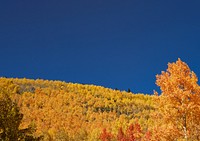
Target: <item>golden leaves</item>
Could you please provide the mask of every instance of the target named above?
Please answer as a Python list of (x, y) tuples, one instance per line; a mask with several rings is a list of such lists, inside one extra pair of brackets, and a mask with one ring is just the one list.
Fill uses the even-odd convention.
[[(160, 114), (162, 117), (158, 120), (160, 120), (159, 124), (166, 125), (167, 132), (163, 133), (158, 131), (157, 135), (158, 134), (164, 139), (168, 140), (181, 139), (185, 139), (194, 140), (200, 137), (197, 133), (199, 129), (200, 125), (200, 110), (199, 106), (200, 96), (200, 90), (199, 92), (200, 87), (197, 83), (198, 79), (195, 73), (191, 71), (187, 64), (178, 59), (175, 63), (169, 63), (168, 68), (166, 72), (162, 72), (161, 75), (156, 75), (156, 85), (160, 86), (161, 92), (160, 100), (158, 104)], [(190, 130), (190, 135), (189, 133)]]
[[(154, 109), (153, 96), (146, 95), (140, 94), (132, 94), (130, 93), (117, 91), (110, 89), (98, 86), (90, 85), (85, 85), (68, 83), (57, 81), (38, 80), (20, 79), (11, 79), (13, 83), (5, 83), (10, 79), (0, 78), (0, 83), (13, 91), (14, 89), (13, 85), (19, 88), (20, 94), (14, 93), (13, 98), (19, 105), (21, 112), (25, 115), (19, 128), (25, 128), (31, 124), (36, 126), (36, 130), (35, 135), (44, 135), (53, 140), (60, 139), (61, 136), (66, 137), (66, 140), (74, 140), (78, 138), (83, 138), (88, 137), (87, 140), (97, 140), (99, 136), (101, 129), (105, 127), (111, 131), (117, 133), (119, 127), (124, 126), (124, 128), (132, 123), (138, 119), (143, 129), (146, 130), (151, 123), (151, 118), (150, 120), (149, 115)], [(12, 87), (8, 86), (12, 84)]]

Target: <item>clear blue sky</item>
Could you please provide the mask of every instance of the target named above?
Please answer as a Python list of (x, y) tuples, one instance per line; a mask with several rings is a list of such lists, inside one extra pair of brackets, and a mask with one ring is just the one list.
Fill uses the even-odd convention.
[(182, 0), (117, 0), (36, 0), (32, 1), (26, 0), (0, 0), (0, 76), (25, 78), (31, 78), (35, 79), (39, 78), (46, 79), (99, 85), (111, 88), (117, 88), (121, 90), (127, 90), (129, 87), (133, 93), (152, 93), (154, 89), (159, 90), (155, 83), (155, 75), (159, 73), (167, 68), (167, 63), (176, 61), (179, 57), (188, 64), (195, 73), (200, 77), (200, 50), (200, 0), (194, 0), (190, 1)]

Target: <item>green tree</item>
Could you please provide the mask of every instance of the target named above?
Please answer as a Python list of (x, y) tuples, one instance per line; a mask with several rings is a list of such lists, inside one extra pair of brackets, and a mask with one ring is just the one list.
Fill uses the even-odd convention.
[(7, 141), (13, 141), (24, 140), (33, 141), (41, 139), (39, 138), (35, 138), (32, 136), (31, 135), (33, 131), (32, 128), (22, 129), (20, 131), (19, 126), (20, 124), (23, 117), (23, 116), (20, 112), (18, 107), (17, 107), (16, 103), (13, 102), (10, 97), (6, 94), (0, 94), (0, 140)]

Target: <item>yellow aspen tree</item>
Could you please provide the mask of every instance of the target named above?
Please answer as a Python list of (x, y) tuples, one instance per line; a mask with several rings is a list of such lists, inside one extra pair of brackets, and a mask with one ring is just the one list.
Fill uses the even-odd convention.
[(160, 87), (161, 91), (161, 95), (159, 96), (159, 100), (160, 100), (158, 105), (159, 109), (159, 113), (161, 116), (161, 122), (160, 122), (165, 129), (158, 131), (158, 133), (162, 140), (180, 140), (191, 141), (200, 140), (200, 87), (197, 83), (198, 79), (195, 73), (191, 71), (188, 65), (184, 62), (179, 59), (174, 63), (169, 63), (168, 68), (166, 72), (162, 72), (161, 75), (156, 75), (156, 84)]

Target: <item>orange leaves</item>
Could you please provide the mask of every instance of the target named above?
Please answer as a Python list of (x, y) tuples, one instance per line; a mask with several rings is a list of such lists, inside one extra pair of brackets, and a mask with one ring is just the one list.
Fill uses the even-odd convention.
[(20, 111), (25, 115), (19, 128), (26, 128), (29, 124), (36, 126), (36, 131), (35, 135), (47, 135), (53, 140), (59, 140), (61, 136), (66, 136), (65, 140), (75, 140), (79, 138), (83, 139), (83, 136), (89, 140), (99, 140), (100, 128), (109, 127), (108, 131), (112, 131), (116, 134), (120, 126), (125, 127), (138, 119), (141, 123), (142, 129), (146, 130), (150, 120), (149, 117), (150, 112), (154, 111), (153, 96), (141, 94), (134, 94), (125, 92), (117, 91), (99, 86), (68, 83), (57, 81), (52, 81), (37, 79), (38, 80), (22, 79), (14, 79), (0, 78), (0, 86), (5, 87), (12, 93), (12, 97), (17, 103), (20, 108)]
[(107, 131), (104, 127), (102, 134), (101, 132), (99, 139), (100, 137), (101, 141), (112, 141), (110, 140), (114, 137), (113, 136), (111, 133), (107, 132)]
[(147, 131), (147, 132), (141, 130), (141, 128), (140, 124), (136, 123), (135, 124), (131, 124), (127, 129), (125, 133), (121, 127), (118, 130), (118, 131), (117, 135), (114, 135), (109, 132), (106, 131), (106, 129), (103, 129), (103, 131), (100, 135), (100, 137), (101, 141), (109, 141), (113, 140), (122, 141), (150, 141), (151, 139), (151, 132)]
[(187, 64), (183, 62), (179, 59), (178, 60), (176, 63), (170, 63), (168, 64), (168, 68), (166, 72), (162, 72), (162, 74), (156, 76), (156, 84), (161, 87), (160, 88), (162, 92), (163, 95), (170, 95), (174, 93), (186, 91), (190, 91), (194, 93), (198, 88), (199, 90), (197, 83), (198, 80), (194, 72), (191, 71)]
[[(18, 79), (12, 79), (0, 78), (0, 93), (3, 93), (4, 89), (11, 93), (11, 97), (15, 100), (24, 116), (22, 123), (20, 127), (25, 129), (28, 125), (32, 124), (36, 126), (36, 134), (48, 134), (52, 140), (60, 139), (62, 135), (65, 140), (86, 140), (98, 140), (99, 138), (104, 141), (110, 140), (129, 141), (136, 141), (165, 140), (169, 141), (178, 140), (200, 140), (200, 87), (197, 83), (198, 79), (195, 73), (191, 71), (187, 64), (178, 59), (175, 63), (169, 63), (166, 72), (163, 71), (161, 74), (156, 76), (156, 84), (161, 88), (161, 95), (159, 96), (157, 92), (154, 92), (156, 96), (152, 96), (140, 94), (135, 95), (130, 93), (117, 91), (110, 89), (92, 85), (85, 85), (68, 83), (57, 81), (40, 80)], [(104, 130), (99, 137), (99, 130), (106, 127), (110, 131), (112, 131), (112, 134), (106, 130)], [(141, 124), (136, 123), (131, 125), (125, 130), (123, 130), (126, 126), (137, 121)], [(151, 118), (152, 112), (154, 116)]]
[[(196, 134), (199, 130), (200, 124), (200, 108), (196, 106), (200, 104), (200, 87), (197, 83), (198, 79), (194, 72), (191, 71), (187, 64), (178, 59), (175, 63), (169, 63), (167, 71), (162, 73), (161, 75), (157, 75), (156, 78), (157, 78), (156, 83), (160, 87), (162, 94), (161, 92), (160, 100), (158, 104), (159, 111), (162, 116), (160, 120), (160, 124), (166, 125), (166, 131), (164, 136), (162, 132), (161, 134), (162, 129), (158, 130), (158, 133), (161, 138), (168, 140), (177, 139), (194, 140), (194, 138), (198, 138), (200, 135)], [(190, 130), (190, 135), (189, 133)]]

